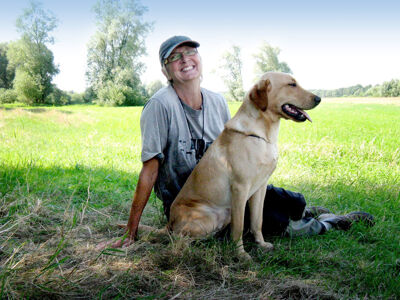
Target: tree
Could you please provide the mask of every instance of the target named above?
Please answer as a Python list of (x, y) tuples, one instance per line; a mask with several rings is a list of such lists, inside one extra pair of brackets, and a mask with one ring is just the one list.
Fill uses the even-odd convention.
[(42, 44), (38, 45), (25, 38), (10, 44), (7, 54), (11, 65), (16, 67), (16, 74), (13, 84), (20, 101), (31, 104), (38, 104), (46, 102), (46, 97), (53, 91), (53, 87), (51, 83), (53, 76), (58, 73), (58, 69), (54, 64), (54, 59), (52, 51)]
[(8, 45), (5, 43), (1, 43), (0, 46), (0, 88), (9, 89), (13, 88), (12, 87), (12, 81), (14, 80), (15, 74), (15, 68), (12, 67), (9, 63), (7, 56)]
[(57, 20), (52, 13), (43, 9), (40, 3), (31, 1), (29, 8), (25, 9), (22, 15), (17, 20), (16, 25), (18, 30), (22, 35), (21, 39), (10, 44), (7, 53), (7, 57), (11, 66), (16, 68), (16, 75), (14, 81), (14, 87), (20, 100), (31, 104), (38, 103), (45, 103), (48, 95), (52, 92), (53, 88), (51, 82), (54, 75), (58, 73), (58, 69), (54, 62), (53, 52), (47, 48), (46, 43), (53, 43), (54, 39), (50, 36), (50, 32), (54, 30), (57, 24)]
[(151, 82), (146, 86), (146, 91), (148, 96), (151, 97), (159, 90), (164, 87), (164, 85), (160, 80), (156, 80)]
[(33, 43), (37, 45), (54, 44), (54, 38), (50, 34), (57, 26), (58, 21), (54, 14), (50, 11), (45, 11), (42, 7), (41, 3), (33, 1), (30, 2), (30, 7), (24, 10), (23, 14), (17, 18), (16, 25), (18, 31), (21, 32), (23, 38), (30, 40)]
[(228, 92), (233, 101), (242, 101), (245, 93), (243, 88), (242, 71), (241, 48), (238, 46), (233, 45), (231, 51), (227, 51), (223, 54), (222, 59), (222, 63), (221, 67), (222, 73), (222, 77), (225, 84), (228, 89)]
[(277, 47), (274, 48), (264, 41), (261, 47), (260, 46), (260, 51), (256, 54), (254, 56), (256, 60), (256, 65), (255, 70), (257, 78), (266, 72), (274, 71), (275, 72), (293, 73), (286, 62), (280, 62), (278, 58), (281, 50)]
[(400, 80), (392, 79), (391, 81), (383, 83), (381, 88), (382, 90), (382, 96), (385, 97), (396, 97), (400, 96)]
[[(87, 58), (88, 62), (87, 78), (91, 87), (101, 102), (105, 101), (109, 104), (119, 105), (140, 104), (140, 100), (143, 89), (140, 79), (144, 66), (138, 59), (145, 53), (144, 39), (152, 25), (143, 21), (142, 17), (146, 10), (144, 6), (140, 5), (136, 0), (99, 0), (94, 7), (96, 15), (98, 30), (89, 42)], [(114, 97), (106, 99), (103, 97)]]

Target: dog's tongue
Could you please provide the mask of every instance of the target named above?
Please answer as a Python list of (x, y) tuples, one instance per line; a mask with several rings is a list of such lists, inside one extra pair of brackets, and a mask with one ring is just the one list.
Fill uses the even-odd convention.
[(296, 109), (301, 113), (311, 122), (312, 122), (312, 120), (308, 114), (304, 111), (298, 108)]

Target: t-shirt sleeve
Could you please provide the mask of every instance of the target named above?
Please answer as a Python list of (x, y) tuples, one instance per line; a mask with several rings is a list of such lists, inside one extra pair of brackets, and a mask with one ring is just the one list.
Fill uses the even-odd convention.
[(143, 163), (153, 158), (157, 158), (161, 163), (164, 158), (164, 149), (166, 148), (168, 136), (168, 115), (165, 106), (156, 99), (151, 99), (145, 106), (142, 112), (140, 122), (142, 142), (142, 146), (141, 159)]

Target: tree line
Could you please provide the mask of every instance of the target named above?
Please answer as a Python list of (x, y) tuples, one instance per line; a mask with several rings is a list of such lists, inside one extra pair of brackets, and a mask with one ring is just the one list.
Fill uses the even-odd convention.
[[(86, 78), (89, 87), (81, 94), (63, 91), (52, 83), (52, 79), (59, 71), (59, 67), (55, 65), (53, 52), (47, 47), (55, 42), (52, 33), (57, 26), (58, 20), (52, 12), (44, 9), (41, 3), (32, 1), (30, 5), (16, 21), (16, 26), (21, 36), (19, 40), (0, 44), (0, 103), (7, 103), (18, 101), (28, 104), (46, 104), (61, 105), (80, 102), (94, 102), (101, 105), (142, 105), (159, 89), (165, 85), (160, 81), (155, 81), (145, 86), (141, 81), (140, 77), (145, 67), (140, 60), (141, 56), (146, 52), (144, 41), (153, 24), (143, 21), (143, 16), (147, 9), (136, 0), (98, 0), (93, 8), (96, 18), (97, 31), (90, 39), (87, 50), (87, 65)], [(231, 100), (241, 101), (244, 95), (242, 76), (242, 61), (240, 55), (241, 49), (237, 46), (233, 46), (232, 51), (227, 51), (222, 58), (223, 63), (221, 75), (228, 89), (227, 98)], [(264, 43), (259, 53), (255, 55), (257, 62), (257, 74), (272, 70), (287, 72), (291, 72), (287, 64), (279, 62), (278, 57), (280, 50)]]
[(18, 101), (28, 104), (49, 104), (62, 105), (77, 102), (95, 102), (102, 105), (143, 105), (155, 88), (159, 88), (159, 83), (153, 83), (145, 88), (140, 79), (144, 66), (139, 58), (146, 52), (144, 41), (153, 24), (143, 21), (143, 15), (147, 9), (135, 0), (98, 0), (93, 9), (96, 16), (97, 31), (90, 39), (87, 51), (87, 66), (86, 77), (89, 86), (83, 94), (62, 91), (52, 83), (53, 77), (59, 72), (59, 68), (55, 65), (53, 52), (47, 47), (55, 42), (52, 33), (57, 26), (58, 20), (52, 12), (44, 9), (41, 3), (31, 0), (30, 5), (16, 21), (16, 27), (21, 36), (19, 40), (0, 44), (0, 103), (6, 103)]
[[(84, 93), (65, 92), (52, 83), (52, 79), (59, 72), (59, 68), (54, 62), (54, 56), (48, 46), (55, 42), (52, 33), (58, 24), (58, 19), (51, 11), (45, 10), (40, 2), (33, 1), (16, 20), (16, 27), (21, 36), (18, 40), (0, 44), (0, 103), (9, 103), (17, 101), (32, 105), (41, 104), (63, 105), (74, 103), (93, 103), (116, 106), (125, 105), (142, 105), (164, 84), (158, 80), (145, 86), (140, 79), (145, 66), (140, 59), (146, 52), (144, 40), (152, 29), (152, 23), (143, 21), (143, 16), (148, 9), (136, 0), (98, 0), (93, 8), (96, 18), (96, 32), (90, 39), (87, 50), (87, 67), (86, 76), (88, 87)], [(241, 101), (245, 93), (243, 88), (241, 47), (234, 45), (222, 55), (218, 72), (225, 84), (227, 89), (225, 96), (228, 100)], [(360, 85), (334, 90), (314, 90), (319, 95), (325, 97), (360, 96), (391, 97), (400, 95), (400, 80), (392, 80), (381, 85), (364, 87)], [(288, 64), (279, 60), (280, 49), (264, 42), (254, 55), (256, 77), (268, 71), (292, 72)]]
[[(222, 62), (219, 71), (223, 79), (228, 90), (225, 96), (228, 100), (241, 101), (245, 93), (243, 89), (243, 82), (241, 72), (242, 68), (242, 64), (240, 56), (241, 51), (240, 47), (234, 45), (231, 50), (225, 52), (222, 58)], [(311, 91), (322, 97), (400, 97), (400, 80), (396, 79), (373, 86), (371, 85), (363, 86), (359, 84), (354, 86), (330, 90), (325, 90), (317, 89)], [(256, 79), (265, 72), (274, 71), (283, 72), (293, 74), (288, 64), (279, 60), (280, 49), (272, 46), (264, 42), (257, 53), (253, 55), (256, 61), (255, 68)]]
[(349, 87), (330, 90), (313, 90), (312, 92), (316, 93), (322, 97), (400, 97), (400, 80), (396, 79), (392, 79), (383, 83), (379, 85), (372, 86), (372, 85), (363, 86), (359, 84), (354, 86)]

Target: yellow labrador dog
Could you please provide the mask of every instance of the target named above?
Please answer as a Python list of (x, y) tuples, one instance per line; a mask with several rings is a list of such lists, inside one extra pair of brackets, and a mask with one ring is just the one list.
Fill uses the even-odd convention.
[(309, 116), (304, 110), (312, 109), (320, 103), (321, 99), (317, 96), (301, 88), (293, 77), (286, 73), (265, 73), (258, 82), (247, 94), (242, 105), (235, 116), (227, 122), (223, 131), (210, 147), (189, 177), (171, 207), (168, 228), (175, 233), (197, 237), (205, 236), (219, 231), (231, 223), (231, 238), (238, 243), (239, 253), (248, 258), (248, 254), (244, 251), (242, 237), (246, 202), (249, 201), (251, 230), (257, 243), (264, 249), (269, 250), (273, 248), (273, 244), (265, 242), (261, 231), (264, 201), (267, 183), (276, 166), (278, 158), (277, 141), (280, 122), (281, 118), (302, 122), (307, 119), (311, 121)]

